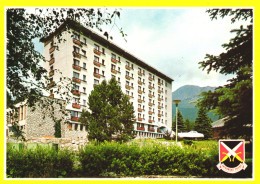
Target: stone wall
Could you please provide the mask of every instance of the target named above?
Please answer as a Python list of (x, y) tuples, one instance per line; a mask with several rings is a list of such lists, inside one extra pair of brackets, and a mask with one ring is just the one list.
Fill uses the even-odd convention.
[[(54, 136), (55, 130), (55, 120), (61, 120), (61, 124), (63, 124), (65, 119), (65, 113), (63, 113), (65, 108), (65, 101), (61, 100), (53, 99), (46, 97), (41, 98), (41, 102), (37, 102), (34, 107), (32, 107), (28, 108), (27, 113), (25, 132), (25, 136), (28, 137), (39, 137), (50, 136)], [(55, 116), (55, 119), (51, 118)]]

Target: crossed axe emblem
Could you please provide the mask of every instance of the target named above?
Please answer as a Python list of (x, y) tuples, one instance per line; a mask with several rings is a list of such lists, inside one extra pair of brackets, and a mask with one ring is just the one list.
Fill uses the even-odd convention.
[(243, 161), (239, 156), (240, 153), (241, 155), (241, 152), (237, 153), (236, 154), (236, 150), (240, 147), (243, 142), (241, 142), (232, 149), (229, 148), (225, 143), (221, 142), (220, 142), (223, 147), (228, 151), (228, 153), (222, 152), (222, 153), (226, 155), (221, 161), (222, 162), (226, 161), (225, 160), (229, 158), (229, 159), (231, 163), (231, 156), (230, 158), (231, 154), (233, 157), (232, 161), (233, 163), (235, 158), (237, 158), (240, 162), (244, 162)]

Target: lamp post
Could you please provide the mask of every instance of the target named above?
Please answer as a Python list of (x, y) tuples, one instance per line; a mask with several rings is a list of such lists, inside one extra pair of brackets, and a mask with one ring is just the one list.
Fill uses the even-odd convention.
[(176, 145), (177, 143), (177, 136), (178, 130), (177, 132), (178, 125), (178, 121), (177, 123), (178, 119), (178, 116), (177, 118), (178, 114), (178, 104), (182, 101), (180, 100), (173, 100), (174, 104), (175, 102), (176, 108), (176, 134), (175, 132), (176, 140)]

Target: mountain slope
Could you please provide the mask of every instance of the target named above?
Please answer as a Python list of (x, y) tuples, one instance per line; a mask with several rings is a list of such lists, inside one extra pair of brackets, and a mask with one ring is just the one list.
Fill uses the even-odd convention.
[[(201, 87), (193, 85), (186, 85), (179, 88), (175, 91), (172, 94), (172, 99), (174, 100), (176, 99), (181, 100), (181, 101), (178, 107), (180, 111), (183, 115), (184, 119), (188, 119), (192, 121), (195, 121), (197, 114), (198, 109), (195, 107), (195, 103), (194, 102), (200, 97), (198, 96), (201, 92), (206, 91), (210, 91), (208, 90), (215, 91), (213, 90), (217, 87), (208, 87), (210, 86), (205, 87)], [(214, 121), (218, 119), (218, 117), (214, 116), (213, 113), (208, 113), (209, 117)], [(176, 107), (174, 103), (173, 104), (172, 112), (173, 114), (173, 118), (175, 117), (176, 109)]]

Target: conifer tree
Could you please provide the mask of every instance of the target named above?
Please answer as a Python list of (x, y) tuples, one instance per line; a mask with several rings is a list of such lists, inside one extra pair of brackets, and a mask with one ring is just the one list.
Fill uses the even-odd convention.
[(117, 139), (117, 140), (124, 141), (134, 138), (133, 125), (135, 121), (134, 110), (133, 105), (131, 104), (127, 95), (123, 93), (121, 89), (116, 80), (113, 78), (108, 82), (104, 79), (101, 84), (96, 86), (89, 96), (88, 100), (88, 104), (89, 110), (83, 111), (80, 120), (87, 128), (88, 132), (88, 139), (92, 140), (96, 140), (101, 142), (106, 141), (111, 141), (114, 135)]
[[(177, 123), (178, 132), (185, 132), (187, 128), (185, 125), (184, 120), (182, 113), (178, 110), (178, 114)], [(176, 114), (172, 122), (172, 129), (175, 133), (176, 130)]]
[(198, 111), (196, 121), (195, 119), (194, 130), (195, 130), (200, 133), (204, 134), (204, 138), (207, 139), (212, 137), (212, 124), (211, 126), (212, 120), (207, 116), (206, 111), (206, 109), (202, 107), (200, 107)]

